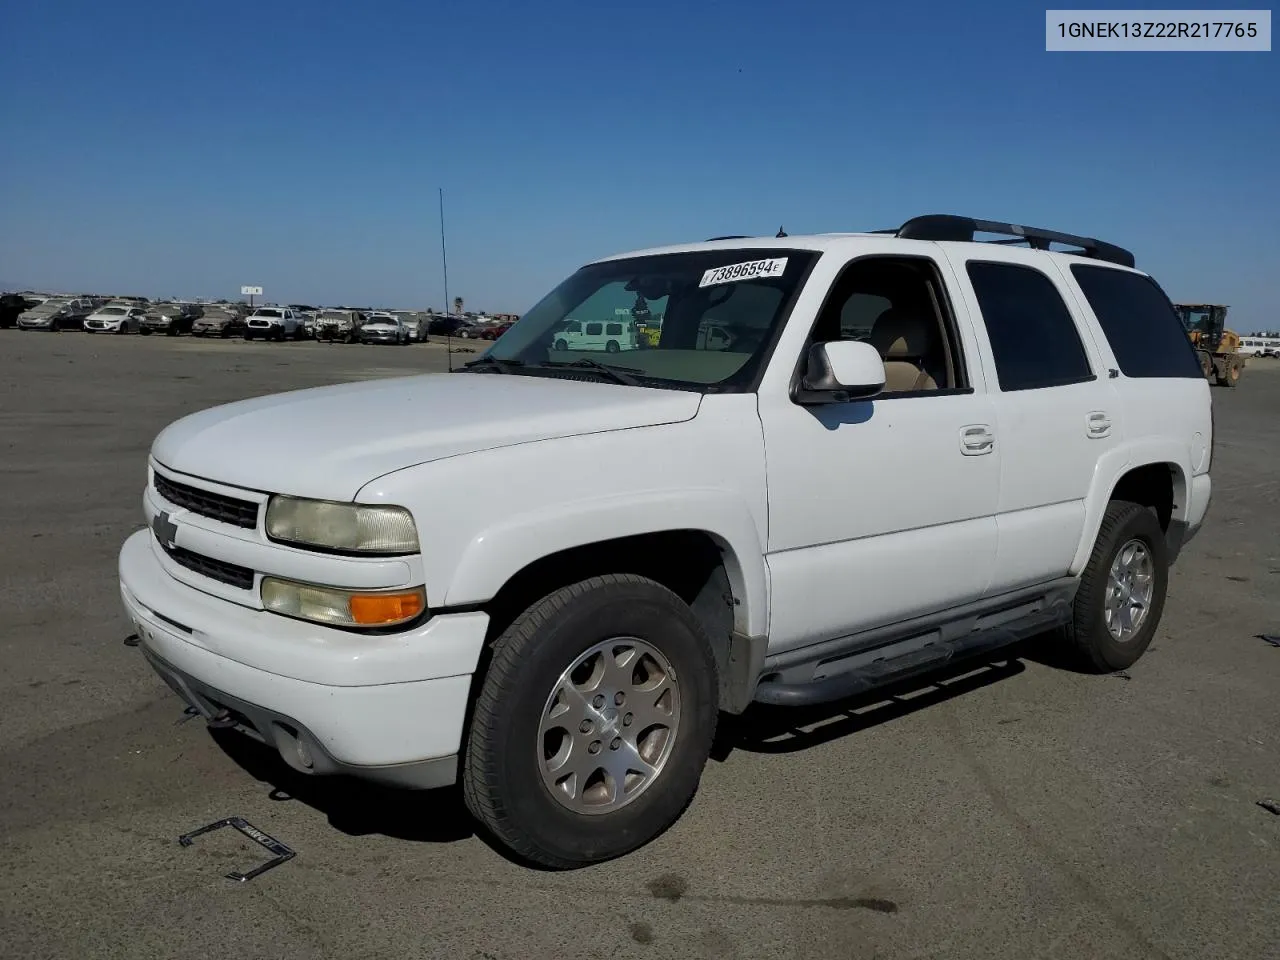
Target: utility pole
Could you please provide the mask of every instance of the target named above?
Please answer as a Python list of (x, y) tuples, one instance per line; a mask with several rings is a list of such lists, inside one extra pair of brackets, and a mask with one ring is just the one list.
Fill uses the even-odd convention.
[(452, 373), (452, 362), (451, 329), (448, 316), (449, 304), (447, 280), (447, 257), (445, 237), (444, 211), (443, 204), (443, 189), (438, 187), (439, 197), (439, 208), (441, 235), (442, 265), (444, 288), (444, 296), (446, 307), (446, 325), (448, 369)]

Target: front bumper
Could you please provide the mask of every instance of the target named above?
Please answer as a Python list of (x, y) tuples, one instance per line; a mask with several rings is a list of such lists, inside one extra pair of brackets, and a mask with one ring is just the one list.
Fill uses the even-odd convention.
[(333, 629), (239, 606), (172, 579), (159, 562), (151, 533), (143, 529), (126, 540), (119, 557), (120, 590), (127, 616), (135, 624), (142, 650), (152, 667), (185, 701), (209, 718), (225, 710), (241, 729), (275, 748), (290, 767), (309, 774), (346, 774), (397, 785), (424, 788), (453, 783), (471, 682), (488, 626), (488, 615), (477, 613), (435, 616), (409, 631), (378, 636)]
[(104, 321), (86, 321), (84, 325), (84, 329), (89, 332), (105, 332), (118, 333), (121, 328), (121, 323), (117, 322), (112, 323)]

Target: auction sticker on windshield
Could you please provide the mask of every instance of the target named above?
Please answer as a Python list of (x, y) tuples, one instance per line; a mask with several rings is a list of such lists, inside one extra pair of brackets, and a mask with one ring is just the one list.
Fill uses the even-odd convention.
[(784, 272), (788, 261), (787, 258), (772, 258), (729, 265), (707, 270), (703, 275), (699, 284), (700, 287), (763, 277), (780, 277)]

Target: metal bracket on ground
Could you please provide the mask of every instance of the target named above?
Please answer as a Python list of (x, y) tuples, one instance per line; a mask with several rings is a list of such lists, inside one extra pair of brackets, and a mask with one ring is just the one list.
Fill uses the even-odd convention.
[(248, 881), (270, 869), (293, 858), (297, 854), (294, 850), (248, 823), (243, 817), (234, 816), (211, 823), (178, 838), (178, 842), (183, 846), (190, 846), (194, 838), (229, 825), (268, 850), (275, 856), (271, 859), (246, 873), (233, 871), (224, 875), (229, 879), (240, 882)]

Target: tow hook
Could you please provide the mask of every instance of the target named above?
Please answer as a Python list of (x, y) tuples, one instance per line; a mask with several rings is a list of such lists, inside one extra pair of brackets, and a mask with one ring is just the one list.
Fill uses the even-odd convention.
[(237, 722), (226, 708), (220, 710), (212, 717), (207, 720), (208, 727), (214, 729), (221, 729), (230, 728), (236, 726)]

